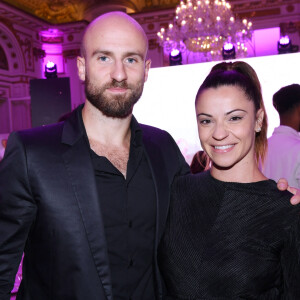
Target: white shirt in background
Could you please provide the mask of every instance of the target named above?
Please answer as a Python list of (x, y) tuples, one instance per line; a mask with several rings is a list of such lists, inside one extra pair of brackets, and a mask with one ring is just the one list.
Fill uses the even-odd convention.
[(300, 136), (298, 132), (292, 128), (288, 126), (280, 126), (275, 128), (272, 136), (268, 140), (268, 151), (265, 162), (263, 168), (263, 172), (266, 177), (273, 179), (277, 182), (281, 178), (286, 178), (290, 186), (300, 188)]

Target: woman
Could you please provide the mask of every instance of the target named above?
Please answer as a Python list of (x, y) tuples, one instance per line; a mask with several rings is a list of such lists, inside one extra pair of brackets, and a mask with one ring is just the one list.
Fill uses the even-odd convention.
[(258, 161), (263, 160), (267, 144), (267, 119), (258, 78), (254, 70), (244, 62), (218, 64), (212, 70), (199, 89), (196, 98), (196, 110), (199, 136), (202, 147), (212, 161), (211, 170), (194, 175), (190, 175), (178, 178), (174, 184), (167, 226), (159, 251), (159, 264), (166, 284), (168, 299), (300, 299), (300, 239), (299, 208), (291, 205), (289, 201), (290, 193), (278, 191), (275, 182), (266, 178), (258, 169)]

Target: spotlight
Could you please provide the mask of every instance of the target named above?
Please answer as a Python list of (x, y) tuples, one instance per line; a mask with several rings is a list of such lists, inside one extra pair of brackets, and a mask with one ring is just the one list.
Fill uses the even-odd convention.
[(56, 64), (52, 63), (54, 62), (48, 61), (46, 65), (45, 66), (45, 75), (47, 79), (52, 78), (57, 78), (57, 68)]
[(235, 46), (231, 43), (225, 43), (222, 49), (222, 55), (224, 60), (229, 59), (235, 59), (236, 54), (235, 50)]
[(169, 60), (170, 66), (178, 65), (182, 65), (182, 56), (181, 52), (177, 49), (173, 49), (169, 55)]
[(297, 52), (299, 50), (299, 46), (297, 45), (292, 45), (292, 43), (288, 36), (282, 36), (278, 42), (277, 46), (278, 52), (279, 54), (283, 54)]

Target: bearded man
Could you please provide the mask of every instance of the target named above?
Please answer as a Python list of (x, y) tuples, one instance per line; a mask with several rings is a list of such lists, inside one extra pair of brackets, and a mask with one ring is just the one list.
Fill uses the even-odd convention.
[(44, 300), (49, 299), (96, 300), (151, 300), (160, 298), (161, 288), (156, 260), (157, 245), (162, 234), (167, 214), (171, 183), (176, 175), (187, 173), (189, 169), (174, 140), (164, 131), (138, 123), (132, 114), (133, 107), (141, 96), (150, 66), (150, 60), (146, 60), (148, 44), (144, 31), (134, 19), (121, 12), (113, 12), (101, 16), (92, 22), (85, 31), (81, 50), (82, 56), (77, 59), (79, 78), (85, 82), (86, 101), (65, 122), (10, 134), (5, 157), (0, 166), (0, 300), (9, 299), (18, 265), (24, 250), (23, 277), (17, 299)]

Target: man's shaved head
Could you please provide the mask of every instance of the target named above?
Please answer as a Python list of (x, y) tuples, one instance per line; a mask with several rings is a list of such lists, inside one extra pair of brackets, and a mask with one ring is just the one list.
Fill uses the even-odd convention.
[(86, 48), (90, 38), (93, 38), (95, 32), (101, 34), (101, 30), (104, 28), (111, 28), (113, 36), (113, 29), (116, 28), (128, 31), (144, 40), (145, 51), (146, 49), (145, 56), (146, 56), (148, 49), (148, 40), (146, 35), (143, 29), (139, 23), (131, 17), (125, 13), (118, 11), (114, 12), (110, 12), (102, 15), (92, 21), (88, 26), (85, 31), (82, 42), (81, 49), (81, 56), (86, 57)]

